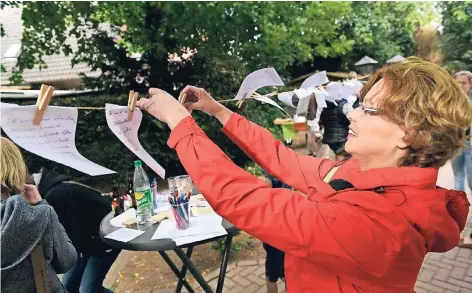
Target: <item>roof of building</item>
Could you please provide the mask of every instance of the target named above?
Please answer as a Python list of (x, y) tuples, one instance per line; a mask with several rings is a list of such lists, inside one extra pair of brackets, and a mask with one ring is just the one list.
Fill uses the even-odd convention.
[(386, 61), (387, 64), (390, 64), (400, 62), (406, 59), (402, 56), (398, 54), (394, 56)]
[(370, 64), (376, 64), (379, 62), (367, 56), (365, 56), (353, 65), (358, 66)]
[[(43, 58), (48, 67), (40, 69), (38, 65), (31, 69), (26, 69), (22, 75), (24, 81), (29, 84), (74, 79), (80, 78), (82, 72), (88, 76), (98, 76), (100, 73), (96, 71), (92, 72), (89, 66), (83, 63), (77, 64), (72, 68), (72, 55), (66, 56), (62, 53), (57, 55), (45, 56)], [(21, 18), (22, 8), (5, 7), (2, 12), (1, 19), (5, 32), (5, 36), (0, 39), (2, 44), (0, 52), (1, 54), (0, 59), (7, 72), (1, 73), (1, 85), (7, 85), (12, 74), (12, 70), (15, 66), (19, 55), (23, 30), (23, 23)], [(68, 40), (74, 48), (74, 40)]]

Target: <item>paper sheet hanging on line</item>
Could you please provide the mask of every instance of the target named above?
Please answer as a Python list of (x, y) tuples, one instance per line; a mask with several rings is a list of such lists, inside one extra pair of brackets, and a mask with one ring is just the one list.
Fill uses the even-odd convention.
[(326, 93), (319, 90), (315, 90), (315, 92), (314, 92), (317, 104), (317, 107), (318, 109), (323, 108), (327, 108), (326, 99)]
[[(18, 107), (20, 106), (16, 104), (13, 104), (0, 102), (0, 114), (2, 114), (6, 111), (11, 108)], [(0, 123), (0, 128), (1, 126), (1, 121)]]
[(274, 101), (271, 99), (267, 97), (257, 97), (259, 98), (255, 98), (255, 99), (264, 103), (266, 103), (274, 106), (278, 108), (285, 113), (290, 117), (290, 115), (279, 105)]
[(33, 125), (33, 119), (37, 108), (35, 105), (27, 106), (12, 107), (6, 111), (2, 110), (1, 124), (2, 128), (11, 140), (24, 149), (30, 152), (47, 159), (67, 166), (92, 176), (102, 175), (116, 173), (85, 158), (78, 151), (75, 144), (75, 136), (78, 114), (78, 109), (71, 107), (63, 107), (49, 106), (46, 111), (40, 125)]
[(355, 95), (357, 90), (356, 86), (352, 83), (348, 82), (344, 82), (341, 89), (341, 98), (347, 100), (348, 98), (349, 97)]
[(311, 94), (312, 94), (309, 90), (303, 89), (298, 89), (294, 91), (297, 96), (298, 96), (299, 100), (299, 102), (297, 106), (296, 114), (299, 114), (307, 112), (309, 104)]
[(341, 98), (341, 94), (342, 84), (339, 82), (330, 82), (327, 86), (326, 90), (328, 94), (326, 97), (326, 100), (331, 102), (336, 103), (336, 100), (340, 100)]
[(312, 75), (306, 79), (305, 80), (300, 87), (301, 88), (309, 88), (318, 86), (323, 84), (329, 82), (329, 80), (326, 74), (326, 71), (322, 71)]
[(293, 93), (289, 92), (284, 92), (279, 94), (278, 93), (278, 97), (279, 101), (280, 101), (286, 105), (292, 107), (292, 108), (296, 108), (293, 104), (292, 97)]
[(239, 100), (244, 97), (248, 98), (258, 89), (267, 86), (284, 86), (283, 82), (274, 68), (264, 68), (266, 69), (261, 69), (251, 73), (244, 79), (234, 100)]
[(127, 147), (157, 174), (162, 178), (165, 179), (165, 169), (151, 157), (141, 145), (138, 139), (138, 132), (142, 119), (142, 113), (137, 107), (134, 113), (132, 121), (128, 121), (128, 106), (120, 106), (112, 104), (106, 104), (105, 109), (107, 123), (110, 129), (120, 140), (123, 144)]
[(121, 228), (105, 236), (105, 238), (110, 239), (111, 239), (122, 242), (128, 242), (136, 238), (146, 232), (142, 231), (133, 229), (125, 228)]

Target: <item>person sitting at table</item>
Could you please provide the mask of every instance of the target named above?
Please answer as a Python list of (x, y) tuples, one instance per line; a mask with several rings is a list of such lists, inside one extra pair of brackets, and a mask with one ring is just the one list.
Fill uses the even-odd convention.
[[(150, 89), (151, 99), (140, 99), (137, 105), (173, 129), (167, 144), (176, 151), (185, 169), (216, 212), (240, 229), (285, 252), (285, 269), (288, 293), (307, 292), (352, 293), (357, 292), (412, 293), (425, 255), (429, 252), (444, 252), (456, 247), (470, 207), (464, 192), (444, 189), (436, 186), (438, 169), (457, 154), (468, 137), (464, 134), (472, 121), (472, 104), (447, 72), (435, 64), (413, 57), (383, 68), (375, 72), (362, 91), (361, 106), (348, 114), (350, 133), (345, 149), (353, 158), (340, 162), (301, 155), (287, 148), (268, 131), (231, 111), (216, 101), (203, 89), (189, 86), (184, 89), (189, 103), (183, 105), (167, 93), (158, 89)], [(301, 192), (272, 188), (233, 163), (205, 134), (190, 116), (191, 110), (200, 110), (218, 119), (223, 125), (223, 132), (248, 154), (250, 158), (272, 175)]]
[(68, 293), (57, 276), (70, 270), (75, 264), (77, 257), (76, 251), (59, 221), (56, 212), (41, 196), (36, 186), (25, 183), (27, 173), (25, 164), (20, 151), (9, 139), (2, 137), (1, 142), (1, 268), (1, 280), (2, 292), (17, 293)]
[(103, 197), (100, 192), (88, 186), (72, 181), (69, 177), (57, 174), (43, 167), (39, 173), (33, 174), (34, 185), (38, 186), (39, 191), (57, 213), (59, 220), (64, 227), (74, 246), (77, 251), (78, 257), (77, 262), (72, 269), (63, 275), (62, 282), (70, 293), (113, 293), (110, 289), (103, 287), (103, 282), (109, 270), (121, 251), (106, 244), (100, 239), (99, 232), (101, 221), (112, 210), (110, 201)]

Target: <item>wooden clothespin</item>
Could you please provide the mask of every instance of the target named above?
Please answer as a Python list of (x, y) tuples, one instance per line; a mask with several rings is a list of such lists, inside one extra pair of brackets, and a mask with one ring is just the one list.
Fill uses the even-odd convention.
[(35, 125), (39, 125), (49, 104), (55, 89), (54, 87), (42, 84), (41, 87), (36, 104), (37, 107), (33, 121), (34, 126)]
[(241, 108), (242, 105), (247, 96), (247, 93), (245, 93), (240, 101), (238, 101), (236, 105), (237, 105), (238, 108)]
[(186, 100), (187, 93), (185, 93), (181, 92), (178, 98), (178, 101), (182, 104), (184, 104)]
[(136, 102), (138, 97), (138, 92), (134, 92), (132, 89), (129, 94), (128, 107), (128, 121), (132, 121), (135, 109)]

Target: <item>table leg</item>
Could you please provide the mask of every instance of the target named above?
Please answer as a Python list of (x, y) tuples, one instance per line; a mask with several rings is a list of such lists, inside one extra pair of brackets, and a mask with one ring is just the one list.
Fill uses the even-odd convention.
[(222, 263), (220, 268), (220, 272), (217, 286), (216, 293), (222, 293), (225, 279), (227, 266), (229, 261), (231, 247), (233, 235), (228, 235), (226, 238)]
[(178, 248), (174, 250), (175, 252), (179, 257), (183, 263), (188, 269), (192, 274), (203, 289), (206, 293), (213, 293), (213, 291), (206, 281), (204, 279), (198, 270), (195, 266), (186, 255), (181, 248)]
[[(181, 270), (179, 280), (176, 289), (175, 293), (180, 293), (182, 288), (183, 283), (182, 280), (185, 280), (186, 273), (187, 271), (187, 267), (184, 265), (183, 265)], [(189, 259), (190, 259), (192, 254), (193, 248), (193, 246), (189, 246), (186, 254)]]
[(180, 279), (180, 273), (181, 273), (173, 262), (167, 254), (163, 251), (159, 251), (159, 253), (164, 260), (168, 265), (170, 268), (179, 279), (179, 283), (181, 280), (183, 284), (188, 291), (190, 293), (195, 293), (195, 292), (188, 282), (184, 279)]

